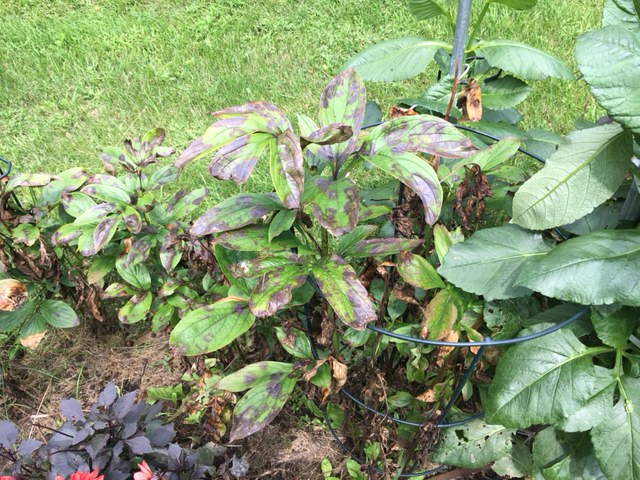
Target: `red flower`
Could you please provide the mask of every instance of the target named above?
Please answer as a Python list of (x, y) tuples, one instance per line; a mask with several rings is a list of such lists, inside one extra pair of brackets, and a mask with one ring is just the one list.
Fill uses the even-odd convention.
[(0, 475), (0, 480), (15, 480), (15, 477), (13, 476), (6, 476), (2, 475), (1, 477)]
[[(103, 480), (104, 475), (98, 475), (98, 469), (96, 469), (92, 472), (77, 472), (72, 474), (69, 480)], [(59, 475), (55, 477), (55, 480), (64, 480), (64, 478)]]
[(133, 480), (159, 480), (159, 477), (155, 474), (153, 472), (149, 466), (143, 459), (142, 461), (138, 466), (140, 470), (133, 475)]

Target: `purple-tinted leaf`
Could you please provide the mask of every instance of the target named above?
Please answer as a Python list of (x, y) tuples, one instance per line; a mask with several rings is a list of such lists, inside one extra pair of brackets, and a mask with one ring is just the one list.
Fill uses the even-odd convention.
[(111, 407), (111, 411), (117, 420), (121, 420), (128, 414), (130, 410), (133, 406), (136, 398), (137, 392), (129, 392), (119, 397)]
[(108, 407), (116, 400), (117, 396), (117, 391), (116, 387), (114, 383), (110, 382), (100, 394), (97, 403), (99, 406)]
[(151, 445), (155, 447), (164, 447), (172, 441), (175, 436), (175, 432), (173, 424), (164, 425), (160, 424), (155, 424), (151, 423), (146, 429), (147, 437), (150, 441)]
[(159, 253), (160, 261), (163, 267), (167, 272), (171, 272), (177, 265), (182, 255), (182, 251), (179, 246), (179, 240), (176, 234), (172, 232), (168, 232), (162, 240), (161, 248)]
[(0, 420), (0, 446), (8, 449), (12, 447), (15, 443), (17, 439), (18, 435), (18, 429), (16, 425), (12, 422), (5, 420)]
[(14, 242), (18, 243), (22, 243), (28, 246), (32, 246), (38, 239), (40, 231), (36, 226), (32, 224), (27, 223), (25, 224), (21, 224), (12, 230), (12, 234)]
[(96, 204), (94, 200), (86, 194), (77, 192), (62, 195), (61, 202), (63, 207), (68, 214), (76, 218), (82, 215), (83, 213), (96, 206)]
[(222, 233), (215, 237), (212, 241), (230, 250), (247, 251), (275, 252), (296, 247), (303, 247), (293, 234), (285, 232), (270, 242), (268, 236), (268, 225), (252, 225), (240, 229)]
[(152, 453), (153, 449), (150, 442), (148, 438), (143, 436), (139, 436), (125, 440), (126, 445), (130, 448), (131, 452), (136, 455), (142, 455)]
[(70, 420), (75, 421), (85, 421), (85, 419), (80, 402), (75, 399), (71, 398), (69, 399), (64, 399), (60, 401), (60, 411), (63, 417)]
[(304, 203), (310, 205), (314, 218), (334, 236), (339, 237), (353, 230), (358, 223), (359, 201), (358, 190), (354, 182), (348, 178), (340, 178), (335, 180), (325, 177), (314, 177), (304, 196)]
[(339, 123), (331, 123), (300, 137), (300, 144), (303, 149), (310, 144), (323, 145), (330, 145), (347, 141), (353, 136), (353, 131), (350, 126)]
[(254, 101), (238, 106), (229, 107), (212, 113), (213, 116), (220, 119), (227, 119), (234, 118), (243, 120), (243, 127), (253, 129), (253, 131), (257, 131), (276, 134), (292, 128), (285, 114), (277, 107), (269, 102), (261, 101)]
[(177, 444), (172, 444), (168, 446), (167, 453), (168, 459), (167, 466), (168, 470), (178, 471), (183, 467), (182, 462), (183, 458), (183, 449)]
[(68, 243), (80, 236), (84, 232), (83, 228), (72, 224), (66, 224), (61, 227), (52, 235), (51, 240), (54, 245), (63, 245)]
[(289, 252), (273, 253), (267, 257), (262, 257), (249, 260), (244, 260), (235, 264), (228, 264), (228, 270), (237, 278), (249, 278), (261, 276), (272, 270), (283, 266), (300, 265), (304, 264), (305, 260), (301, 258), (296, 254)]
[(127, 191), (127, 186), (121, 181), (116, 177), (112, 175), (99, 174), (95, 174), (88, 178), (89, 187), (92, 184), (104, 185), (118, 189)]
[(108, 217), (101, 221), (95, 228), (93, 233), (94, 251), (97, 252), (106, 246), (116, 233), (120, 222), (120, 215)]
[(341, 237), (335, 246), (334, 251), (337, 255), (344, 257), (348, 255), (344, 253), (351, 251), (354, 245), (377, 232), (378, 227), (374, 225), (360, 225), (355, 227), (353, 231)]
[(306, 282), (308, 274), (308, 269), (297, 265), (284, 265), (271, 270), (259, 279), (258, 283), (251, 296), (250, 307), (253, 314), (258, 317), (272, 316), (283, 306), (289, 303), (292, 298), (292, 290), (300, 286)]
[(91, 427), (85, 424), (81, 429), (77, 431), (73, 437), (72, 441), (72, 445), (78, 445), (87, 439), (94, 431)]
[(84, 227), (83, 233), (78, 237), (77, 244), (77, 248), (81, 255), (86, 256), (91, 256), (96, 254), (95, 245), (93, 237), (93, 233), (95, 228), (90, 225)]
[(79, 326), (79, 321), (78, 316), (72, 308), (64, 302), (57, 300), (43, 300), (39, 306), (39, 313), (47, 324), (57, 328), (69, 328)]
[(418, 152), (450, 158), (461, 158), (470, 156), (477, 151), (469, 139), (451, 124), (437, 117), (425, 115), (416, 115), (400, 117), (386, 122), (372, 130), (362, 147), (363, 154), (368, 156), (375, 155), (381, 151), (389, 151), (396, 154), (407, 152)]
[(149, 181), (151, 185), (159, 185), (157, 186), (168, 184), (176, 180), (179, 176), (179, 171), (176, 167), (172, 165), (167, 166), (163, 167), (156, 171), (150, 176)]
[(19, 456), (23, 458), (31, 456), (35, 451), (43, 445), (43, 442), (31, 439), (26, 439), (21, 442), (17, 450)]
[(145, 292), (134, 295), (118, 312), (118, 319), (124, 324), (133, 324), (145, 319), (150, 309), (152, 301), (152, 296), (151, 292)]
[(197, 208), (203, 200), (208, 194), (208, 189), (204, 188), (201, 188), (185, 194), (183, 190), (178, 191), (167, 205), (167, 214), (174, 220), (186, 220), (187, 215)]
[(350, 265), (342, 258), (334, 254), (330, 257), (320, 260), (312, 269), (318, 286), (337, 315), (344, 323), (358, 330), (363, 330), (369, 322), (375, 321), (377, 317), (372, 303), (365, 288), (358, 278), (356, 273)]
[(133, 406), (124, 417), (122, 421), (124, 423), (133, 423), (137, 424), (143, 416), (148, 410), (149, 405), (143, 402), (139, 402), (133, 405)]
[(110, 434), (106, 433), (102, 434), (103, 433), (95, 435), (90, 439), (85, 448), (91, 457), (95, 458), (100, 451), (105, 448), (110, 438)]
[(209, 166), (209, 173), (214, 177), (225, 180), (230, 180), (237, 184), (242, 184), (247, 180), (265, 148), (273, 142), (273, 135), (264, 133), (256, 133), (249, 135), (245, 135), (236, 139), (217, 150)]
[(141, 238), (133, 242), (129, 251), (123, 265), (128, 268), (131, 265), (135, 265), (139, 263), (144, 262), (149, 258), (150, 251), (153, 245), (149, 239), (145, 238)]
[(106, 202), (111, 202), (117, 204), (131, 204), (131, 199), (128, 193), (123, 189), (108, 185), (92, 184), (86, 186), (81, 189), (81, 192)]
[(197, 237), (240, 228), (244, 226), (258, 222), (262, 217), (275, 210), (281, 209), (282, 205), (278, 200), (277, 196), (273, 194), (262, 194), (248, 193), (234, 196), (209, 209), (201, 216), (196, 220), (190, 230), (190, 234)]
[(366, 159), (372, 164), (393, 176), (411, 188), (421, 198), (425, 211), (425, 219), (431, 226), (436, 222), (442, 208), (443, 194), (437, 175), (427, 161), (411, 153), (401, 153), (395, 154), (388, 150), (383, 150)]
[(352, 135), (348, 141), (335, 145), (324, 147), (323, 150), (329, 152), (332, 159), (338, 166), (342, 164), (349, 154), (354, 151), (362, 125), (366, 102), (366, 93), (364, 83), (354, 69), (350, 68), (337, 75), (325, 88), (320, 99), (319, 119), (322, 125), (327, 126), (333, 123), (340, 123), (351, 127)]
[(304, 176), (302, 152), (298, 138), (295, 135), (292, 130), (288, 130), (278, 136), (275, 146), (271, 145), (269, 159), (272, 181), (277, 194), (285, 207), (290, 209), (299, 208), (304, 185)]
[(134, 291), (127, 286), (121, 283), (112, 283), (104, 290), (103, 294), (103, 298), (118, 298), (127, 297), (133, 295)]
[(120, 438), (125, 439), (127, 439), (134, 436), (138, 431), (138, 427), (137, 427), (136, 423), (126, 423), (123, 428), (120, 432)]
[(97, 224), (110, 213), (116, 210), (116, 205), (112, 203), (103, 203), (95, 206), (86, 211), (74, 220), (74, 225), (79, 226), (93, 224)]
[(247, 331), (255, 321), (255, 316), (249, 311), (247, 300), (232, 298), (226, 298), (209, 305), (189, 312), (176, 326), (171, 333), (170, 340), (172, 344), (177, 345), (183, 354), (190, 355), (197, 355), (214, 351), (228, 344)]
[(285, 373), (273, 373), (266, 382), (261, 383), (249, 390), (237, 404), (234, 410), (233, 425), (230, 435), (230, 441), (233, 442), (246, 437), (260, 430), (270, 423), (278, 414), (286, 402), (295, 387), (297, 379), (292, 377)]
[(122, 220), (124, 224), (128, 231), (135, 234), (140, 233), (143, 225), (143, 219), (141, 215), (135, 207), (126, 206), (122, 212)]
[(275, 373), (289, 375), (293, 370), (293, 365), (288, 363), (269, 361), (263, 361), (248, 365), (220, 380), (217, 385), (217, 389), (225, 390), (231, 392), (240, 392), (254, 387), (262, 383), (266, 383), (271, 375)]
[(361, 240), (344, 252), (345, 257), (373, 257), (390, 255), (405, 251), (410, 251), (422, 244), (424, 240), (418, 239), (386, 238), (379, 238), (375, 239)]
[(34, 187), (47, 185), (52, 179), (59, 178), (52, 175), (46, 174), (41, 174), (35, 173), (30, 174), (22, 173), (14, 176), (12, 175), (6, 187), (7, 191), (10, 191), (18, 187)]

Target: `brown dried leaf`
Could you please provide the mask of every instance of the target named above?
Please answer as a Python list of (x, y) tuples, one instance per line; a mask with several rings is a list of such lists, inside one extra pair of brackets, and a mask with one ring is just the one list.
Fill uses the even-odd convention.
[(21, 308), (27, 299), (28, 295), (28, 290), (24, 283), (13, 279), (0, 280), (0, 310), (5, 311), (12, 311)]
[(32, 350), (36, 349), (46, 335), (46, 331), (36, 333), (29, 336), (20, 340), (21, 345)]

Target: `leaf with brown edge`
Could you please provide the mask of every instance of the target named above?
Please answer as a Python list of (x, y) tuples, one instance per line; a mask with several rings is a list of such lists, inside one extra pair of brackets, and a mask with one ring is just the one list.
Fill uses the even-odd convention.
[(350, 139), (353, 135), (353, 131), (350, 126), (339, 123), (333, 123), (323, 126), (308, 134), (300, 136), (300, 140), (301, 148), (303, 149), (311, 144), (321, 145), (321, 146), (334, 144), (343, 142)]
[(373, 129), (365, 140), (362, 149), (363, 154), (368, 156), (375, 155), (379, 152), (388, 150), (394, 154), (400, 154), (406, 152), (418, 152), (450, 158), (462, 158), (470, 156), (477, 151), (470, 140), (451, 124), (437, 117), (426, 115), (418, 115), (401, 117), (391, 120)]
[(251, 311), (255, 316), (260, 317), (272, 316), (283, 306), (291, 302), (293, 289), (297, 288), (306, 282), (308, 274), (308, 269), (303, 266), (290, 264), (281, 266), (271, 270), (261, 277), (251, 296), (250, 307)]
[(190, 234), (197, 237), (225, 231), (234, 230), (259, 221), (264, 216), (276, 210), (284, 208), (275, 194), (266, 194), (246, 193), (234, 196), (210, 208), (194, 222), (190, 230)]
[(458, 311), (448, 290), (440, 290), (429, 303), (425, 309), (421, 329), (421, 338), (436, 340), (441, 340), (449, 335), (457, 319)]
[(350, 265), (341, 257), (334, 254), (317, 262), (312, 271), (319, 288), (341, 321), (357, 330), (363, 330), (368, 323), (376, 320), (377, 316), (367, 291), (358, 278), (356, 273)]
[(394, 154), (390, 150), (378, 151), (375, 155), (365, 158), (372, 164), (396, 178), (413, 190), (421, 198), (425, 211), (425, 220), (432, 226), (437, 220), (441, 211), (443, 200), (443, 191), (436, 173), (427, 161), (411, 153), (406, 152)]
[(246, 182), (257, 162), (262, 155), (266, 147), (274, 143), (274, 138), (272, 134), (258, 133), (241, 136), (226, 144), (216, 151), (209, 165), (209, 173), (214, 177), (224, 180), (230, 180), (237, 184), (241, 184)]
[(277, 134), (292, 128), (285, 114), (277, 106), (265, 101), (260, 100), (241, 105), (229, 107), (210, 113), (219, 119), (242, 119), (243, 128), (268, 133)]
[(20, 339), (20, 344), (23, 346), (32, 350), (36, 349), (46, 335), (47, 331), (35, 333)]
[(348, 155), (352, 153), (355, 149), (361, 129), (365, 111), (366, 101), (366, 91), (364, 83), (357, 72), (353, 68), (348, 68), (331, 80), (322, 93), (320, 99), (319, 118), (322, 125), (327, 126), (333, 123), (340, 123), (350, 127), (353, 135), (345, 142), (325, 147), (321, 150), (339, 166), (344, 162)]
[(289, 363), (270, 361), (263, 361), (248, 365), (226, 376), (220, 380), (216, 386), (217, 389), (224, 390), (235, 393), (247, 390), (267, 381), (273, 373), (284, 374), (289, 374), (293, 372), (293, 364)]
[(278, 196), (286, 208), (290, 209), (299, 208), (304, 185), (304, 176), (302, 150), (300, 146), (299, 140), (291, 130), (290, 129), (278, 136), (275, 145), (271, 145), (269, 158), (270, 170), (273, 185)]
[(149, 292), (145, 292), (134, 295), (118, 312), (118, 319), (124, 324), (133, 324), (145, 319), (151, 307), (152, 299), (152, 294)]
[(230, 435), (230, 441), (233, 442), (246, 437), (260, 430), (270, 423), (279, 413), (294, 389), (297, 379), (290, 374), (284, 373), (272, 373), (266, 382), (261, 382), (249, 390), (235, 406), (233, 420), (233, 425)]
[(285, 232), (270, 241), (268, 237), (268, 225), (250, 225), (237, 230), (222, 233), (213, 238), (212, 242), (220, 245), (230, 250), (246, 251), (277, 252), (292, 248), (305, 248), (291, 232)]
[(113, 237), (117, 230), (120, 222), (120, 215), (108, 217), (101, 221), (95, 228), (93, 232), (94, 252), (98, 252), (105, 246), (106, 246)]
[(418, 239), (386, 238), (379, 238), (375, 239), (370, 239), (362, 240), (353, 245), (350, 249), (345, 252), (345, 256), (354, 258), (361, 257), (371, 257), (391, 255), (412, 250), (422, 244), (424, 240)]
[(253, 278), (261, 276), (276, 268), (291, 266), (299, 266), (304, 264), (305, 260), (294, 253), (290, 252), (278, 252), (263, 256), (254, 259), (244, 260), (234, 264), (229, 264), (227, 267), (230, 273), (237, 278)]
[(425, 290), (436, 288), (445, 288), (446, 285), (433, 266), (424, 258), (418, 255), (408, 252), (403, 252), (398, 257), (397, 266), (398, 272), (404, 281), (413, 286)]
[(341, 178), (334, 180), (328, 177), (317, 176), (311, 180), (311, 184), (307, 189), (303, 198), (303, 203), (311, 206), (311, 210), (317, 221), (333, 235), (338, 237), (350, 232), (355, 228), (358, 222), (359, 203), (358, 188), (350, 178)]

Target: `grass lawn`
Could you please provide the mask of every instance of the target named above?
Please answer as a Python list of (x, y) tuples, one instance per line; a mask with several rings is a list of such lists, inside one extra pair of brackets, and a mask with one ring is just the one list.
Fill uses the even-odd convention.
[[(181, 0), (168, 2), (157, 0), (4, 0), (0, 5), (0, 155), (10, 158), (18, 171), (57, 171), (74, 166), (98, 166), (97, 154), (100, 146), (119, 144), (121, 140), (160, 125), (168, 131), (167, 144), (182, 149), (211, 123), (208, 111), (257, 99), (270, 100), (291, 114), (302, 112), (315, 116), (319, 92), (349, 56), (378, 41), (412, 35), (451, 40), (451, 31), (443, 20), (418, 22), (410, 15), (403, 0), (266, 0), (259, 2), (244, 0)], [(603, 2), (540, 0), (538, 6), (530, 12), (516, 12), (493, 4), (486, 19), (482, 33), (485, 38), (511, 38), (550, 51), (574, 66), (573, 47), (577, 35), (598, 25)], [(522, 106), (526, 127), (547, 128), (564, 134), (572, 128), (575, 117), (595, 118), (597, 108), (581, 82), (551, 80), (534, 84), (534, 91)], [(414, 80), (389, 84), (367, 84), (370, 99), (379, 101), (385, 110), (395, 98), (418, 95), (433, 79), (433, 71)], [(189, 181), (195, 185), (207, 182), (216, 198), (231, 194), (230, 187), (207, 178), (205, 163), (190, 168)], [(257, 183), (268, 184), (266, 169), (258, 169)]]

